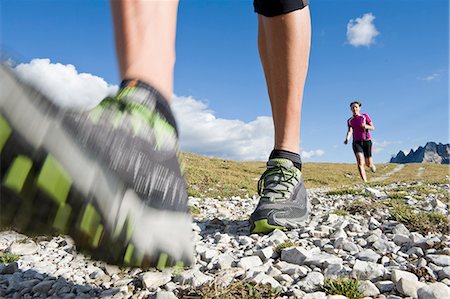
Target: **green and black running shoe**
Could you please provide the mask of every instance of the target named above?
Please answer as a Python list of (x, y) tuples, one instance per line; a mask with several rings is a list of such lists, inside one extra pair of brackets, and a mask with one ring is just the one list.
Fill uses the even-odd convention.
[(251, 229), (251, 233), (267, 233), (277, 229), (285, 230), (296, 228), (303, 224), (308, 218), (310, 209), (307, 195), (301, 171), (292, 164), (291, 160), (278, 158), (267, 161), (267, 169), (262, 175), (258, 183), (258, 191), (260, 198), (258, 205), (250, 217)]
[(55, 105), (36, 90), (17, 79), (7, 67), (0, 65), (0, 138), (1, 170), (0, 227), (14, 229), (27, 234), (61, 233), (71, 235), (79, 250), (97, 259), (119, 265), (162, 268), (175, 265), (190, 265), (193, 261), (193, 251), (191, 218), (188, 212), (186, 186), (180, 166), (178, 152), (178, 133), (170, 107), (156, 90), (138, 81), (125, 81), (115, 98), (107, 98), (91, 111), (64, 110)]

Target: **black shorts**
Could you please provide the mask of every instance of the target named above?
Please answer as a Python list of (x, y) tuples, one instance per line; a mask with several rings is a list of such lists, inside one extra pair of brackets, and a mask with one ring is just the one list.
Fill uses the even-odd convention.
[(254, 3), (254, 8), (256, 13), (263, 15), (267, 17), (271, 17), (280, 15), (304, 8), (308, 5), (308, 0), (254, 0), (253, 5)]
[(370, 140), (362, 140), (360, 141), (353, 141), (353, 150), (355, 154), (358, 153), (363, 153), (365, 158), (368, 158), (372, 156), (372, 141)]

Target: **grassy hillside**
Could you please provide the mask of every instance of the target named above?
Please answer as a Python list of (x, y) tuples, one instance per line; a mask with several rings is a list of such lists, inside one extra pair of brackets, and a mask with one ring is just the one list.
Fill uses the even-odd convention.
[[(185, 163), (189, 195), (197, 197), (207, 197), (224, 198), (234, 196), (250, 196), (257, 195), (257, 181), (265, 169), (265, 162), (239, 162), (184, 153), (183, 156)], [(374, 175), (368, 170), (368, 180), (377, 179), (380, 180), (369, 184), (374, 185), (382, 185), (397, 182), (413, 183), (418, 181), (432, 183), (450, 183), (450, 170), (449, 165), (423, 164), (405, 164), (401, 170), (389, 175), (400, 164), (377, 164), (378, 170)], [(336, 188), (349, 187), (362, 183), (355, 164), (321, 163), (303, 163), (303, 172), (306, 188), (317, 188), (321, 187)]]

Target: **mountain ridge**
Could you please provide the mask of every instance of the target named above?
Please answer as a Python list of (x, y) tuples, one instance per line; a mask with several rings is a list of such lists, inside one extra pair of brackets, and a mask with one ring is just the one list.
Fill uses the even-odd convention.
[(433, 142), (427, 142), (425, 146), (420, 146), (415, 150), (411, 149), (408, 154), (405, 155), (405, 152), (401, 150), (394, 156), (390, 159), (390, 163), (423, 163), (446, 164), (450, 164), (450, 144), (445, 144)]

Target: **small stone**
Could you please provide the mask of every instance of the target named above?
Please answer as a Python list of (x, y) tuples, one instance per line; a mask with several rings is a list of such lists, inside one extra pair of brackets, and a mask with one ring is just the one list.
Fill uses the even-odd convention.
[(34, 293), (38, 293), (43, 295), (47, 295), (47, 293), (50, 289), (51, 288), (54, 281), (43, 281), (35, 285), (32, 289), (32, 290)]
[(159, 291), (161, 292), (157, 292), (157, 293), (150, 296), (151, 299), (177, 299), (176, 295), (173, 292), (169, 291)]
[(282, 243), (286, 241), (288, 238), (284, 232), (276, 229), (277, 230), (271, 231), (273, 232), (269, 234), (267, 241), (269, 245), (277, 245)]
[(410, 244), (411, 242), (411, 240), (408, 235), (399, 234), (395, 234), (393, 240), (395, 244), (401, 246), (401, 245)]
[(0, 270), (0, 274), (12, 274), (18, 271), (18, 264), (17, 262), (13, 262), (6, 265)]
[(235, 260), (233, 256), (232, 256), (228, 253), (223, 253), (218, 256), (216, 260), (216, 263), (219, 269), (226, 269), (230, 268), (233, 264)]
[(390, 292), (394, 289), (395, 285), (392, 281), (379, 281), (375, 283), (375, 284), (381, 293), (386, 293)]
[(263, 273), (259, 273), (250, 279), (248, 280), (251, 282), (258, 284), (258, 283), (262, 284), (266, 284), (269, 283), (272, 287), (273, 288), (277, 288), (281, 287), (280, 283), (278, 281), (271, 277)]
[(307, 250), (301, 247), (292, 247), (294, 248), (289, 248), (281, 250), (281, 260), (290, 263), (294, 264), (303, 265), (304, 262), (306, 258), (310, 256), (315, 254), (320, 253), (320, 249), (318, 248), (317, 247), (311, 250)]
[(327, 297), (326, 293), (322, 292), (318, 291), (320, 292), (308, 293), (303, 296), (298, 298), (307, 299), (327, 299)]
[(207, 275), (206, 275), (199, 270), (197, 269), (189, 269), (191, 270), (186, 270), (180, 273), (180, 274), (177, 278), (176, 276), (176, 281), (177, 281), (183, 284), (189, 284), (193, 286), (195, 288), (200, 286), (212, 280), (213, 280), (213, 278)]
[(273, 257), (275, 254), (273, 247), (274, 246), (270, 246), (263, 248), (257, 251), (256, 254), (257, 255), (259, 256), (262, 261), (265, 261)]
[(360, 251), (360, 252), (356, 254), (356, 258), (362, 261), (374, 262), (375, 263), (379, 260), (381, 256), (371, 249), (364, 249)]
[(444, 267), (440, 270), (438, 272), (439, 279), (442, 280), (446, 278), (450, 279), (450, 266), (446, 266), (448, 267)]

